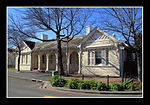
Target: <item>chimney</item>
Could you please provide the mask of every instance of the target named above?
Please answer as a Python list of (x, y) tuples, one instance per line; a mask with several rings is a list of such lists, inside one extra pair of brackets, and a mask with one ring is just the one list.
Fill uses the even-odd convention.
[[(41, 35), (41, 39), (44, 40), (48, 40), (48, 35), (42, 34)], [(43, 42), (42, 40), (41, 42)]]
[(88, 35), (91, 31), (91, 27), (92, 26), (88, 25), (86, 27), (86, 35)]
[(115, 36), (115, 33), (113, 33), (113, 38), (117, 38)]

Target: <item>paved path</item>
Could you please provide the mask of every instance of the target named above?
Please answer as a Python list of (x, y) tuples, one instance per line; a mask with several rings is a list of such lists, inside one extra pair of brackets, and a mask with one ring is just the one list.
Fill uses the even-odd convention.
[(141, 97), (141, 95), (122, 95), (114, 94), (116, 95), (112, 94), (93, 94), (85, 93), (75, 92), (67, 91), (63, 90), (65, 91), (54, 89), (41, 89), (39, 88), (40, 84), (40, 83), (30, 81), (30, 80), (19, 79), (10, 77), (8, 79), (8, 91), (7, 96), (10, 98), (14, 97), (21, 98), (28, 98), (26, 97), (34, 98), (38, 97), (43, 98), (47, 97), (48, 98), (85, 98), (83, 97), (88, 98), (92, 98), (96, 97), (96, 98), (100, 97), (99, 98), (103, 97), (107, 98), (112, 97), (120, 97), (118, 98), (125, 97)]
[(14, 70), (8, 70), (8, 75), (10, 76), (14, 76), (22, 78), (31, 79), (40, 79), (38, 80), (48, 81), (50, 79), (51, 75), (50, 73), (46, 72), (47, 73), (37, 72), (20, 72), (18, 73)]
[[(30, 81), (36, 79), (34, 80), (48, 81), (50, 78), (50, 73), (32, 72), (24, 72), (16, 73), (16, 71), (14, 70), (9, 70), (7, 75), (8, 75), (9, 80), (8, 85), (9, 83), (9, 95), (12, 96), (18, 96), (35, 97), (35, 96), (42, 97), (60, 97), (92, 97), (124, 97), (142, 97), (142, 95), (140, 94), (124, 94), (116, 93), (118, 94), (107, 93), (110, 91), (104, 92), (102, 94), (98, 92), (98, 93), (83, 90), (64, 89), (53, 88), (47, 89), (41, 89), (39, 88), (42, 82), (36, 82), (32, 83), (34, 82)], [(33, 85), (37, 85), (38, 87), (34, 88), (36, 87)], [(23, 80), (24, 80), (23, 82), (19, 82)], [(14, 79), (9, 79), (12, 78)], [(28, 79), (28, 82), (25, 81), (27, 81)], [(13, 86), (13, 91), (12, 89)], [(21, 92), (22, 90), (22, 94)], [(32, 93), (33, 91), (33, 95)], [(14, 92), (16, 93), (13, 93)], [(15, 94), (17, 95), (14, 95)]]

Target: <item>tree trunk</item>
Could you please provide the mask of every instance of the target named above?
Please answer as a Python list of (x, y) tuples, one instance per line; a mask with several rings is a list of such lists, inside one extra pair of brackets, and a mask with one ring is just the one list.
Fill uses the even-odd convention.
[(142, 81), (142, 54), (141, 54), (137, 52), (136, 51), (137, 59), (137, 65), (138, 75), (138, 79), (141, 83)]
[(63, 70), (62, 57), (61, 44), (60, 36), (58, 34), (57, 36), (57, 47), (58, 51), (57, 49), (58, 61), (58, 73), (59, 75), (63, 75), (64, 74)]
[(19, 73), (20, 69), (20, 61), (21, 51), (19, 49), (18, 60), (17, 70)]

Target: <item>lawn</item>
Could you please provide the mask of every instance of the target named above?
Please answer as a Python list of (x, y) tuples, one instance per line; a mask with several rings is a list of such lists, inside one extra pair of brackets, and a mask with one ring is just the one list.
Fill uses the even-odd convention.
[(17, 70), (14, 68), (8, 68), (8, 70)]

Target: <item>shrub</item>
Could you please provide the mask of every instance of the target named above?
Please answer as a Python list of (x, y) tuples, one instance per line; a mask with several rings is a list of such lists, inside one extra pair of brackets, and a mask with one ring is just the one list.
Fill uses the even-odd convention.
[(127, 89), (134, 90), (134, 87), (132, 82), (128, 83), (128, 81), (123, 81), (125, 82), (121, 83), (121, 88), (123, 89)]
[(142, 82), (140, 82), (139, 87), (139, 89), (143, 90), (142, 89)]
[(83, 80), (79, 80), (78, 84), (78, 88), (82, 89), (86, 89), (86, 84)]
[(127, 84), (127, 89), (132, 90), (134, 90), (135, 89), (132, 82)]
[(108, 90), (107, 89), (107, 87), (105, 83), (99, 82), (98, 81), (96, 89), (100, 91)]
[(85, 89), (91, 89), (90, 84), (90, 80), (86, 80), (85, 82), (84, 80)]
[(89, 84), (90, 88), (91, 89), (95, 90), (97, 87), (97, 82), (94, 80), (90, 80), (86, 82)]
[(75, 77), (71, 78), (69, 81), (68, 79), (67, 86), (67, 87), (73, 89), (77, 89), (78, 87), (79, 80), (76, 78)]
[(78, 88), (83, 89), (93, 89), (93, 90), (97, 88), (97, 82), (93, 80), (87, 80), (85, 81), (79, 80), (78, 84)]
[(127, 83), (129, 82), (125, 81), (121, 83), (120, 84), (122, 89), (127, 89)]
[(65, 85), (67, 82), (64, 78), (63, 76), (58, 76), (56, 75), (52, 77), (50, 81), (50, 82), (52, 86), (61, 87), (65, 86)]
[(110, 84), (110, 88), (114, 90), (121, 90), (122, 88), (121, 84), (113, 82)]

